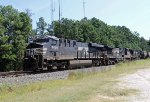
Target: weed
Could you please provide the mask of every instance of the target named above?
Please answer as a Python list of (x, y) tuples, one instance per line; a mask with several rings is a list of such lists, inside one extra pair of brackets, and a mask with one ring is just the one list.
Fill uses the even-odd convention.
[[(28, 101), (37, 102), (87, 102), (87, 100), (91, 100), (88, 98), (94, 97), (93, 100), (97, 94), (100, 95), (98, 99), (102, 100), (100, 102), (122, 102), (124, 101), (122, 97), (125, 97), (136, 94), (139, 90), (131, 89), (120, 89), (116, 87), (116, 86), (118, 82), (116, 79), (121, 75), (125, 75), (131, 73), (132, 73), (140, 69), (147, 68), (149, 68), (150, 63), (150, 60), (141, 60), (139, 61), (135, 61), (127, 63), (120, 63), (113, 68), (108, 70), (108, 69), (101, 71), (103, 72), (98, 72), (94, 69), (90, 72), (70, 72), (69, 75), (68, 79), (64, 80), (47, 81), (35, 83), (29, 84), (31, 85), (26, 85), (17, 87), (13, 86), (13, 87), (8, 85), (0, 86), (0, 101), (3, 102), (21, 102), (19, 101), (26, 102), (30, 102)], [(88, 102), (99, 102), (99, 101), (92, 100)]]

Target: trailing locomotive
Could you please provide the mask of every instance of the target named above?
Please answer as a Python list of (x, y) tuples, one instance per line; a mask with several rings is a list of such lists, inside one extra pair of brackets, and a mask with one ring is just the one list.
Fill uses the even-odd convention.
[(90, 66), (97, 66), (114, 64), (120, 61), (138, 59), (143, 58), (147, 58), (150, 54), (144, 51), (137, 51), (125, 48), (114, 48), (100, 44), (95, 43), (79, 42), (75, 40), (66, 39), (60, 38), (58, 38), (54, 36), (43, 36), (36, 38), (34, 41), (27, 46), (24, 61), (24, 71), (32, 71), (48, 69), (49, 70), (53, 69), (55, 67), (58, 69), (62, 69), (62, 68), (66, 69), (75, 67)]

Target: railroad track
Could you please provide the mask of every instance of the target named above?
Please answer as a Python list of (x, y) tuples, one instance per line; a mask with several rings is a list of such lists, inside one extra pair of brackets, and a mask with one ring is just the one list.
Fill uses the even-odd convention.
[(54, 69), (50, 71), (49, 70), (37, 71), (36, 72), (30, 71), (18, 71), (4, 72), (0, 72), (0, 78), (4, 78), (13, 77), (18, 77), (28, 75), (34, 75), (38, 74), (42, 74), (46, 73), (44, 74), (48, 73), (59, 72), (61, 72), (69, 70), (67, 71), (71, 70), (69, 71), (73, 70), (86, 69), (91, 68), (93, 67), (89, 67), (85, 68), (80, 68), (66, 69), (60, 69), (62, 70), (58, 69)]
[(98, 67), (94, 67), (84, 68), (76, 69), (68, 70), (56, 71), (58, 70), (51, 71), (35, 72), (27, 72), (29, 73), (21, 72), (11, 72), (1, 73), (0, 71), (0, 86), (3, 85), (26, 85), (31, 83), (44, 81), (49, 80), (55, 80), (66, 79), (71, 75), (69, 74), (76, 73), (85, 73), (98, 72), (111, 69), (112, 68), (114, 68), (114, 66), (102, 66)]
[[(38, 74), (47, 73), (56, 72), (61, 70), (53, 70), (50, 71), (46, 70), (42, 70), (44, 71), (39, 71), (35, 72), (31, 71), (19, 71), (5, 72), (0, 72), (0, 78), (14, 77), (16, 77), (28, 75), (33, 75)], [(61, 71), (65, 71), (66, 70), (62, 70)]]
[(0, 72), (0, 78), (13, 77), (17, 77), (27, 75), (32, 72), (17, 71), (13, 71), (11, 72)]

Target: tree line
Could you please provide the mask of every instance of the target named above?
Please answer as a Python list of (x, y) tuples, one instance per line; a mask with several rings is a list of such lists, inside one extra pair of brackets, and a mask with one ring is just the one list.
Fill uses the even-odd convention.
[(40, 17), (38, 22), (37, 20), (37, 25), (36, 29), (32, 29), (32, 21), (30, 12), (26, 11), (27, 12), (21, 12), (11, 6), (0, 6), (0, 71), (21, 70), (22, 70), (23, 59), (24, 57), (25, 49), (28, 43), (28, 38), (32, 36), (39, 35), (53, 35), (60, 38), (62, 37), (68, 39), (73, 39), (78, 41), (87, 42), (93, 42), (102, 44), (107, 45), (113, 47), (123, 47), (138, 50), (143, 50), (150, 51), (150, 41), (146, 40), (142, 37), (139, 36), (140, 34), (136, 32), (133, 32), (128, 28), (124, 26), (113, 26), (109, 25), (102, 21), (96, 18), (89, 19), (85, 18), (80, 20), (75, 20), (64, 18), (61, 19), (61, 21), (57, 20), (55, 21), (51, 24), (49, 24), (45, 21), (43, 17)]
[[(113, 26), (109, 25), (102, 21), (96, 18), (93, 18), (89, 19), (85, 18), (80, 20), (75, 20), (64, 18), (62, 18), (61, 21), (57, 21), (59, 20), (53, 22), (54, 26), (54, 35), (60, 38), (62, 37), (68, 39), (72, 39), (83, 42), (93, 42), (106, 45), (113, 47), (130, 48), (130, 49), (139, 50), (150, 51), (150, 41), (147, 40), (142, 37), (139, 36), (141, 35), (137, 32), (133, 32), (128, 28), (124, 26)], [(33, 31), (35, 31), (35, 34), (44, 34), (53, 35), (50, 24), (49, 24), (45, 22), (43, 17), (41, 17), (37, 23), (37, 28)]]

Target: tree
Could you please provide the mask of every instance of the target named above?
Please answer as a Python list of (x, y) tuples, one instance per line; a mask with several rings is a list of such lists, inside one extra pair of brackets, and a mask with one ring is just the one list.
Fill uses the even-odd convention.
[(11, 61), (15, 59), (15, 55), (10, 51), (13, 49), (13, 46), (7, 42), (9, 42), (9, 36), (4, 34), (4, 31), (5, 33), (7, 29), (3, 26), (4, 22), (5, 22), (4, 18), (2, 14), (0, 14), (0, 71), (6, 71), (4, 70), (9, 69), (9, 65)]
[(42, 35), (46, 34), (45, 33), (46, 28), (47, 24), (44, 19), (43, 17), (40, 17), (38, 22), (37, 23), (37, 34)]
[(9, 37), (4, 36), (5, 28), (4, 29), (3, 24), (4, 19), (1, 14), (0, 16), (0, 71), (4, 71), (4, 66), (3, 68), (4, 62), (4, 60), (2, 60), (6, 57), (4, 56), (7, 56), (7, 52), (8, 54), (7, 50), (8, 46), (7, 48), (5, 43), (7, 42), (8, 38)]
[(48, 31), (44, 34), (49, 35), (54, 35), (54, 33), (52, 25), (48, 24), (48, 26), (46, 30)]
[(150, 47), (150, 39), (149, 37), (148, 44)]
[(140, 46), (142, 50), (147, 50), (148, 49), (148, 45), (146, 40), (142, 37), (141, 36), (140, 43), (141, 41)]
[(17, 70), (21, 68), (22, 68), (22, 63), (24, 55), (25, 48), (26, 46), (26, 42), (28, 41), (28, 37), (30, 36), (32, 29), (31, 20), (27, 13), (21, 12), (20, 12), (12, 7), (13, 6), (0, 6), (0, 14), (2, 19), (0, 24), (1, 26), (0, 28), (2, 29), (0, 33), (1, 42), (0, 46), (1, 52), (1, 59), (0, 64), (3, 69), (2, 71), (11, 70)]

